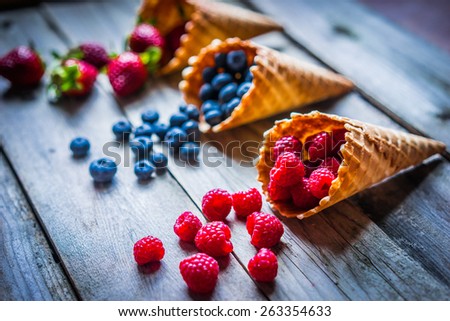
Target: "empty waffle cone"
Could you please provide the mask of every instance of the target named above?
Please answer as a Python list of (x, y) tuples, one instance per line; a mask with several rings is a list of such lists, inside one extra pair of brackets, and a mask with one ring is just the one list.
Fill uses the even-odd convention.
[[(281, 214), (288, 217), (295, 217), (302, 219), (315, 214), (389, 177), (402, 170), (420, 163), (432, 155), (443, 152), (446, 147), (443, 143), (423, 137), (389, 129), (338, 116), (320, 113), (316, 111), (308, 114), (291, 113), (291, 119), (276, 121), (274, 126), (264, 134), (264, 140), (257, 165), (258, 179), (262, 184), (263, 191), (271, 205)], [(319, 205), (307, 211), (298, 209), (290, 202), (281, 202), (273, 201), (268, 194), (269, 174), (270, 170), (274, 165), (274, 161), (271, 157), (271, 151), (278, 139), (287, 135), (293, 135), (304, 143), (307, 137), (323, 131), (330, 131), (343, 128), (347, 130), (345, 137), (345, 144), (340, 148), (343, 159), (338, 171), (338, 175), (333, 181), (327, 196), (321, 199)]]
[(205, 0), (144, 0), (138, 12), (139, 20), (149, 22), (156, 26), (164, 37), (174, 29), (185, 24), (185, 33), (180, 40), (180, 46), (175, 52), (173, 57), (160, 71), (161, 74), (166, 74), (174, 72), (187, 66), (188, 60), (191, 56), (197, 55), (201, 49), (207, 45), (214, 39), (225, 39), (236, 36), (245, 39), (257, 36), (271, 31), (282, 30), (282, 27), (271, 19), (265, 16), (246, 9), (224, 3)]
[[(214, 65), (214, 55), (219, 52), (227, 52), (240, 49), (246, 52), (248, 59), (248, 64), (255, 63), (250, 69), (253, 76), (253, 82), (249, 90), (242, 98), (240, 103), (234, 110), (230, 116), (219, 124), (211, 128), (213, 132), (218, 132), (262, 119), (309, 104), (347, 93), (353, 88), (352, 82), (339, 75), (327, 70), (299, 60), (269, 48), (248, 41), (232, 38), (224, 41), (214, 40), (211, 44), (200, 51), (199, 55), (190, 59), (190, 66), (183, 71), (183, 80), (179, 86), (187, 103), (193, 104), (200, 108), (201, 104), (198, 94), (203, 83), (202, 71), (205, 67)], [(211, 129), (208, 125), (201, 119), (202, 124), (201, 128), (204, 132)]]

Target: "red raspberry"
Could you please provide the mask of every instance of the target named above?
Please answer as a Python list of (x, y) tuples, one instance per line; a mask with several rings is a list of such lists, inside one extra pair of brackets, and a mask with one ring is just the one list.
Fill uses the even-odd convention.
[(287, 201), (291, 199), (291, 195), (289, 189), (289, 187), (285, 187), (277, 185), (272, 181), (270, 181), (268, 187), (268, 191), (270, 198), (274, 201)]
[(273, 149), (273, 159), (276, 160), (279, 156), (285, 152), (291, 152), (299, 156), (301, 155), (302, 148), (302, 144), (296, 137), (292, 136), (285, 136), (277, 140)]
[(275, 184), (282, 186), (290, 186), (300, 182), (305, 173), (303, 164), (299, 158), (293, 153), (289, 152), (286, 152), (279, 156), (275, 165), (270, 172), (270, 176), (271, 180), (273, 180)]
[(250, 274), (256, 281), (261, 282), (270, 282), (274, 281), (275, 277), (277, 276), (278, 264), (277, 258), (275, 254), (271, 250), (266, 248), (261, 248), (258, 252), (253, 258), (251, 258), (248, 264), (248, 269)]
[(259, 248), (263, 248), (264, 247), (269, 248), (277, 244), (284, 232), (283, 226), (279, 219), (274, 215), (260, 212), (256, 212), (248, 216), (246, 226), (248, 232), (251, 236), (251, 244)]
[(332, 153), (333, 155), (337, 155), (342, 145), (345, 144), (345, 135), (347, 131), (344, 127), (343, 129), (341, 129), (333, 130), (331, 136), (332, 134), (332, 138), (333, 146)]
[(213, 189), (208, 192), (203, 196), (202, 203), (202, 210), (204, 214), (209, 220), (214, 221), (220, 221), (224, 220), (231, 211), (232, 203), (232, 198), (230, 194), (226, 190), (220, 189)]
[(320, 168), (326, 168), (332, 172), (334, 176), (337, 176), (338, 170), (340, 166), (340, 162), (334, 157), (329, 157), (325, 159), (320, 166)]
[(319, 199), (312, 195), (309, 186), (309, 179), (303, 178), (302, 182), (296, 185), (291, 188), (291, 193), (293, 201), (296, 207), (302, 209), (307, 210), (311, 209), (315, 207), (319, 204)]
[(231, 236), (231, 232), (228, 226), (222, 222), (218, 221), (208, 223), (202, 227), (200, 229), (196, 235), (195, 240), (195, 244), (198, 249), (202, 252), (214, 257), (218, 257), (227, 255), (233, 251), (233, 246), (230, 240)]
[(303, 161), (303, 162), (305, 170), (305, 177), (309, 177), (313, 171), (319, 167), (321, 165), (322, 161), (319, 160), (314, 162), (307, 160)]
[(336, 178), (329, 169), (325, 168), (319, 168), (313, 171), (309, 179), (309, 187), (312, 194), (316, 197), (320, 199), (328, 195), (328, 192), (333, 180)]
[(179, 266), (180, 272), (183, 278), (190, 290), (194, 292), (201, 293), (209, 293), (214, 289), (218, 279), (219, 270), (219, 266), (217, 261), (213, 258), (203, 253), (197, 253), (181, 261)]
[(322, 132), (310, 138), (307, 139), (307, 148), (310, 161), (324, 160), (327, 156), (331, 156), (333, 145), (332, 138), (330, 134), (326, 132)]
[(242, 191), (232, 194), (233, 203), (233, 207), (237, 215), (241, 217), (246, 217), (254, 212), (260, 211), (262, 207), (262, 198), (260, 192), (256, 188), (252, 188), (246, 191)]
[(181, 240), (188, 242), (193, 242), (198, 231), (202, 226), (202, 224), (198, 217), (191, 212), (188, 211), (181, 214), (177, 219), (174, 226), (174, 231), (176, 235), (178, 235)]
[(160, 239), (152, 236), (148, 236), (141, 239), (134, 244), (134, 258), (138, 265), (142, 265), (151, 262), (156, 261), (160, 261), (164, 257), (165, 251), (163, 244)]

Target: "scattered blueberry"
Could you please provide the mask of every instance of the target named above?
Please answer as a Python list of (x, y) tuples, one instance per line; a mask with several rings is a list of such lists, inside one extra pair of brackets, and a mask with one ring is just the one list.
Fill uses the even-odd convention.
[(168, 161), (167, 157), (162, 153), (158, 153), (156, 152), (157, 153), (152, 153), (149, 157), (150, 162), (157, 168), (163, 168), (167, 167)]
[(73, 139), (70, 144), (70, 148), (73, 153), (73, 156), (78, 158), (79, 157), (83, 157), (87, 155), (89, 151), (90, 147), (90, 143), (89, 142), (86, 138), (82, 137), (78, 137), (74, 139)]
[[(222, 73), (217, 75), (213, 78), (213, 79), (211, 83), (212, 87), (216, 90), (219, 91), (226, 85), (232, 82), (233, 81), (233, 77), (231, 74), (227, 73)], [(204, 84), (202, 87), (206, 85), (208, 84)]]
[(152, 124), (158, 121), (159, 119), (159, 114), (156, 110), (150, 109), (141, 114), (141, 118), (144, 123), (148, 123)]
[(247, 66), (247, 57), (244, 51), (242, 50), (235, 50), (237, 51), (233, 51), (229, 52), (226, 58), (227, 69), (233, 72), (240, 72), (244, 70)]
[(244, 81), (247, 82), (252, 82), (253, 80), (253, 75), (250, 70), (251, 69), (248, 69), (244, 77)]
[(189, 161), (190, 160), (196, 160), (197, 157), (200, 151), (200, 147), (198, 143), (194, 142), (186, 142), (180, 147), (179, 156), (181, 160)]
[(217, 75), (217, 69), (214, 67), (207, 67), (203, 69), (202, 76), (204, 82), (206, 83), (210, 83), (214, 77), (215, 76)]
[(112, 160), (108, 158), (102, 158), (91, 162), (89, 169), (90, 174), (96, 183), (97, 182), (103, 183), (106, 182), (110, 182), (113, 178), (117, 171), (117, 167), (116, 163)]
[(236, 96), (236, 94), (238, 87), (236, 83), (232, 83), (228, 84), (221, 89), (219, 93), (219, 101), (223, 103), (225, 103), (229, 101)]
[(153, 173), (155, 172), (155, 168), (151, 165), (149, 161), (145, 160), (141, 160), (135, 164), (134, 168), (134, 172), (136, 176), (137, 176), (139, 180), (147, 180), (151, 178)]
[(181, 125), (185, 122), (189, 120), (188, 116), (184, 113), (174, 113), (170, 118), (170, 127), (181, 127)]
[(202, 113), (205, 114), (209, 112), (209, 111), (216, 110), (220, 110), (220, 106), (217, 101), (213, 100), (209, 100), (207, 101), (206, 101), (202, 104), (201, 109)]
[(129, 145), (131, 149), (138, 158), (143, 158), (147, 157), (152, 150), (153, 148), (153, 141), (148, 137), (144, 136), (140, 136), (140, 137), (135, 138), (130, 141)]
[(227, 103), (225, 111), (225, 118), (227, 118), (231, 115), (233, 111), (240, 103), (240, 99), (236, 97), (232, 99), (232, 100)]
[(202, 85), (199, 92), (199, 98), (203, 101), (205, 101), (211, 99), (215, 99), (217, 95), (217, 93), (215, 89), (213, 88), (211, 84), (207, 83), (206, 83)]
[(128, 140), (132, 131), (132, 127), (130, 123), (130, 122), (122, 120), (117, 122), (113, 125), (112, 130), (115, 136), (117, 141)]
[(182, 144), (182, 143), (187, 141), (187, 135), (185, 131), (178, 127), (172, 127), (167, 133), (164, 139), (165, 143), (171, 148), (178, 149)]
[(218, 124), (222, 121), (222, 114), (220, 110), (215, 110), (215, 109), (208, 112), (204, 115), (205, 120), (210, 126), (214, 126)]
[(198, 108), (194, 105), (190, 104), (186, 106), (186, 108), (185, 113), (188, 115), (189, 119), (193, 120), (198, 121), (199, 119), (200, 114)]
[(184, 125), (180, 128), (186, 132), (189, 141), (198, 141), (200, 138), (200, 133), (198, 121), (190, 120), (182, 124)]
[(151, 125), (146, 123), (144, 123), (144, 124), (136, 128), (134, 132), (134, 137), (136, 137), (145, 136), (150, 138), (151, 137), (153, 133), (153, 129)]
[(182, 113), (186, 113), (187, 105), (185, 104), (181, 104), (179, 107), (179, 112)]
[(240, 84), (237, 90), (237, 93), (236, 93), (239, 98), (243, 98), (241, 97), (246, 93), (247, 93), (250, 88), (252, 84), (251, 82), (242, 82), (244, 83)]
[(163, 141), (166, 134), (170, 127), (169, 125), (161, 123), (156, 123), (152, 125), (152, 126), (154, 133), (158, 136), (161, 141)]
[(214, 58), (216, 67), (219, 68), (226, 68), (227, 57), (227, 53), (216, 53)]

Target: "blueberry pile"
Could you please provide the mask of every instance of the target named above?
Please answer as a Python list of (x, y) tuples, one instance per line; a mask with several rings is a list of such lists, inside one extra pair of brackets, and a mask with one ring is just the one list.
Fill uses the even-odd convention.
[[(143, 124), (133, 129), (130, 121), (124, 120), (119, 121), (112, 125), (112, 130), (116, 140), (120, 142), (124, 142), (129, 140), (129, 147), (135, 156), (136, 162), (134, 168), (135, 175), (141, 180), (147, 180), (151, 178), (156, 169), (165, 169), (168, 163), (168, 160), (165, 154), (153, 151), (154, 137), (167, 146), (172, 154), (177, 155), (180, 160), (187, 161), (196, 160), (200, 151), (199, 112), (196, 106), (192, 105), (181, 105), (178, 112), (174, 114), (170, 117), (169, 124), (159, 123), (159, 115), (157, 111), (150, 109), (142, 113), (141, 117)], [(103, 183), (111, 181), (117, 172), (117, 164), (112, 160), (108, 158), (102, 158), (92, 162), (89, 167), (89, 171), (94, 181)], [(83, 137), (77, 137), (71, 141), (70, 148), (75, 158), (85, 157), (89, 153), (90, 145), (89, 141)]]
[(213, 127), (230, 116), (233, 111), (240, 103), (242, 97), (250, 89), (253, 78), (252, 74), (249, 70), (246, 53), (242, 50), (236, 50), (225, 53), (219, 53), (215, 54), (215, 66), (207, 67), (202, 70), (202, 77), (204, 82), (199, 91), (199, 97), (202, 102), (201, 110), (207, 123)]

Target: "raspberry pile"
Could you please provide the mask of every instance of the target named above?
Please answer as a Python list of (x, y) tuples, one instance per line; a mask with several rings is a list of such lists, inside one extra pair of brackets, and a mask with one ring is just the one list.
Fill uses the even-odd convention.
[(304, 210), (308, 210), (317, 206), (322, 198), (328, 195), (329, 189), (334, 179), (337, 177), (339, 168), (342, 162), (342, 157), (340, 150), (345, 141), (346, 129), (336, 129), (331, 132), (321, 132), (306, 138), (304, 145), (295, 136), (285, 136), (276, 141), (271, 153), (275, 164), (270, 173), (270, 180), (268, 186), (268, 192), (271, 199), (278, 202), (291, 202), (300, 209)]
[(218, 124), (230, 116), (235, 108), (239, 105), (242, 98), (250, 89), (253, 81), (253, 76), (249, 68), (251, 64), (244, 50), (233, 50), (235, 51), (216, 53), (214, 59), (214, 65), (204, 68), (202, 72), (202, 78), (204, 82), (199, 91), (199, 97), (202, 102), (201, 109), (204, 119), (209, 125), (213, 126)]

